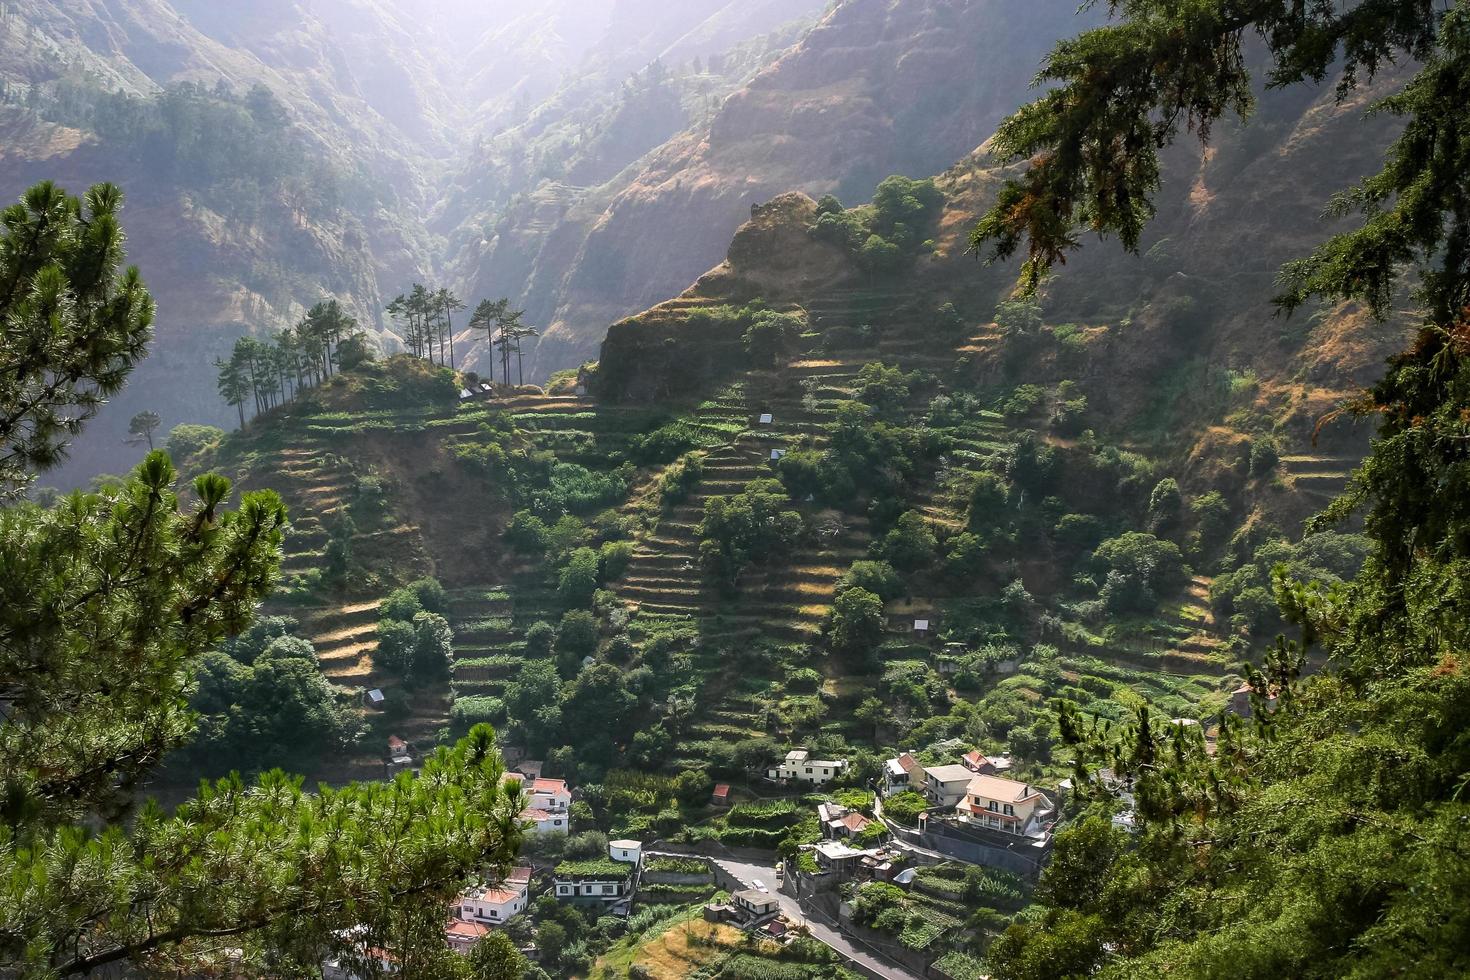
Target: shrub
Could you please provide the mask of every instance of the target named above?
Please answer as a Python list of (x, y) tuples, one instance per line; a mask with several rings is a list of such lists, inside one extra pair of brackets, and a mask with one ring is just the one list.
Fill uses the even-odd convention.
[(919, 814), (928, 808), (929, 804), (925, 797), (915, 791), (906, 791), (885, 799), (883, 803), (884, 816), (898, 823), (908, 826), (917, 826)]
[(214, 426), (190, 424), (179, 424), (169, 431), (165, 448), (177, 466), (182, 466), (187, 461), (204, 450), (217, 446), (225, 434), (223, 430)]
[(882, 639), (884, 628), (883, 603), (878, 596), (862, 588), (854, 586), (846, 589), (835, 597), (828, 621), (829, 635), (833, 649), (850, 654), (865, 654), (872, 651)]
[(890, 564), (883, 561), (859, 560), (853, 562), (849, 569), (837, 582), (835, 589), (839, 593), (850, 588), (860, 588), (876, 595), (883, 601), (890, 601), (899, 597), (903, 592), (903, 584), (898, 574)]
[(885, 559), (895, 567), (908, 570), (919, 568), (933, 561), (937, 547), (937, 539), (921, 514), (911, 511), (903, 514), (881, 542), (881, 551)]
[(660, 479), (660, 494), (662, 503), (666, 506), (674, 506), (686, 500), (701, 478), (703, 471), (703, 462), (701, 457), (691, 456), (678, 461), (668, 468)]

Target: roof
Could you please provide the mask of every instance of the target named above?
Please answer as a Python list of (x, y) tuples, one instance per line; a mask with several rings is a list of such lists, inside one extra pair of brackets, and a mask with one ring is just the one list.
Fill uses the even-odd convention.
[(496, 904), (504, 904), (522, 896), (522, 891), (500, 888), (488, 887), (470, 895), (476, 900)]
[(904, 752), (899, 755), (896, 760), (905, 772), (911, 773), (916, 768), (922, 768), (914, 757), (909, 752)]
[(858, 857), (875, 855), (879, 852), (875, 849), (862, 850), (852, 848), (838, 841), (823, 841), (815, 844), (815, 850), (830, 860), (839, 860)]
[(390, 749), (394, 750), (406, 747), (407, 743), (402, 739), (395, 735), (390, 735), (388, 738), (387, 743)]
[(539, 821), (550, 819), (554, 816), (551, 812), (540, 808), (529, 807), (521, 812), (520, 819)]
[(730, 786), (727, 784), (716, 784), (712, 795), (717, 798), (723, 798), (728, 796), (730, 792)]
[(555, 878), (562, 879), (593, 880), (611, 881), (627, 879), (633, 872), (633, 864), (615, 861), (607, 857), (576, 861), (563, 861), (555, 867)]
[(928, 767), (924, 770), (927, 776), (943, 784), (958, 782), (968, 782), (976, 775), (973, 771), (961, 764), (949, 764), (940, 766)]
[(1040, 792), (1034, 789), (1028, 784), (997, 776), (975, 774), (971, 780), (967, 793), (989, 799), (1008, 802), (1019, 802), (1041, 796)]
[(872, 822), (861, 813), (853, 812), (841, 817), (838, 822), (854, 833), (861, 831)]
[(964, 761), (974, 766), (979, 766), (989, 764), (990, 760), (983, 754), (978, 751), (969, 752), (963, 757)]
[(446, 935), (467, 939), (481, 939), (491, 931), (486, 924), (455, 919), (446, 924)]
[(373, 689), (367, 692), (367, 697), (371, 700), (378, 701), (386, 699), (382, 689)]
[(556, 794), (569, 792), (566, 782), (561, 779), (554, 779), (537, 777), (532, 784), (532, 793), (547, 793)]
[(622, 849), (639, 849), (642, 845), (641, 841), (625, 839), (615, 840), (609, 842), (611, 847)]
[(733, 894), (731, 898), (753, 905), (778, 904), (776, 897), (767, 892), (754, 889), (744, 889)]
[(521, 883), (530, 882), (532, 875), (532, 868), (528, 866), (518, 866), (511, 869), (507, 875), (505, 881), (513, 883)]

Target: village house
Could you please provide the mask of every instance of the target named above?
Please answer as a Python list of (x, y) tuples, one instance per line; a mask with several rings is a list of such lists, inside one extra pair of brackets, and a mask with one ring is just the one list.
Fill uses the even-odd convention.
[(842, 880), (854, 877), (863, 866), (864, 860), (870, 858), (881, 861), (884, 851), (880, 848), (858, 849), (840, 841), (824, 840), (812, 846), (818, 867), (824, 872), (832, 874)]
[(828, 782), (840, 774), (847, 765), (845, 760), (813, 760), (806, 749), (794, 749), (788, 752), (783, 762), (777, 767), (768, 770), (767, 777), (783, 783), (796, 781), (820, 785)]
[(612, 860), (629, 863), (636, 866), (641, 864), (641, 842), (636, 840), (623, 839), (611, 841), (609, 845), (610, 856)]
[(490, 927), (482, 923), (455, 918), (450, 920), (445, 929), (446, 942), (452, 950), (463, 955), (468, 955), (482, 938), (491, 931)]
[(505, 775), (506, 781), (520, 784), (528, 798), (530, 807), (553, 813), (565, 813), (569, 808), (571, 800), (571, 792), (565, 780), (540, 777), (529, 777), (520, 772), (510, 772)]
[(634, 840), (617, 840), (609, 843), (609, 853), (606, 858), (578, 861), (564, 861), (556, 867), (554, 875), (554, 894), (560, 901), (595, 901), (614, 906), (630, 901), (636, 890), (641, 864), (641, 842)]
[(632, 896), (636, 868), (629, 864), (602, 858), (582, 861), (564, 861), (554, 870), (554, 894), (560, 901), (595, 901), (607, 904), (615, 904)]
[[(962, 757), (961, 764), (974, 773), (993, 775), (1000, 771), (996, 763), (978, 751), (971, 751)], [(1007, 759), (1006, 768), (1010, 767)]]
[(956, 815), (961, 822), (1017, 835), (1035, 836), (1033, 822), (1038, 815), (1051, 815), (1049, 800), (1040, 791), (1028, 784), (993, 775), (973, 774), (964, 796), (956, 805)]
[(779, 900), (769, 892), (756, 889), (746, 889), (732, 893), (731, 900), (733, 905), (748, 922), (779, 912)]
[(460, 896), (459, 917), (461, 921), (493, 925), (501, 925), (526, 908), (528, 888), (524, 886), (517, 887), (514, 883), (506, 882), (495, 886), (482, 886), (465, 892)]
[(446, 943), (457, 952), (467, 953), (493, 928), (503, 924), (527, 908), (532, 871), (529, 866), (520, 866), (510, 870), (503, 881), (468, 889), (459, 896), (445, 929)]
[(520, 820), (532, 822), (531, 832), (538, 836), (547, 833), (567, 833), (569, 828), (569, 819), (566, 812), (553, 812), (536, 807), (527, 807), (520, 815)]
[(861, 813), (836, 803), (824, 802), (818, 805), (818, 815), (824, 837), (831, 839), (850, 838), (861, 832), (873, 822)]
[(924, 768), (924, 793), (935, 807), (945, 808), (954, 806), (964, 799), (972, 779), (976, 777), (976, 773), (959, 763)]
[(571, 802), (571, 793), (565, 780), (539, 777), (532, 781), (530, 792), (533, 806), (555, 812), (564, 812), (568, 810)]
[(720, 783), (715, 785), (711, 799), (711, 805), (718, 807), (728, 807), (730, 804), (730, 788), (729, 784)]
[(924, 769), (909, 752), (903, 752), (896, 758), (887, 760), (884, 765), (885, 796), (910, 790), (922, 791), (924, 784)]

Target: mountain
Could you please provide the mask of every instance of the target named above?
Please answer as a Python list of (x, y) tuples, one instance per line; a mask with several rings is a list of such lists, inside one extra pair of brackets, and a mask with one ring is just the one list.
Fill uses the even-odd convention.
[(546, 182), (476, 242), (464, 235), (456, 266), (471, 292), (512, 295), (545, 334), (536, 361), (538, 377), (592, 357), (608, 323), (677, 291), (719, 259), (728, 240), (755, 205), (789, 189), (863, 201), (880, 179), (896, 172), (919, 177), (943, 169), (988, 136), (1001, 119), (1025, 99), (1034, 69), (1055, 41), (1096, 19), (1059, 0), (1017, 6), (988, 0), (853, 0), (836, 6), (793, 47), (724, 98), (710, 118), (673, 136), (608, 183), (582, 189), (563, 179)]
[[(336, 297), (386, 349), (398, 346), (383, 316), (384, 301), (417, 279), (435, 279), (444, 264), (444, 235), (465, 220), (449, 189), (490, 133), (520, 132), (527, 121), (590, 109), (586, 103), (668, 51), (681, 59), (721, 51), (801, 14), (803, 7), (715, 2), (683, 3), (673, 15), (647, 3), (565, 0), (535, 12), (452, 0), (410, 4), (381, 0), (282, 0), (245, 4), (166, 0), (121, 4), (92, 0), (65, 0), (45, 5), (7, 5), (0, 14), (0, 197), (14, 199), (36, 179), (53, 179), (75, 192), (103, 179), (119, 183), (127, 196), (132, 258), (147, 270), (161, 309), (153, 357), (74, 448), (72, 464), (52, 475), (62, 485), (129, 464), (136, 452), (120, 446), (130, 415), (145, 408), (160, 412), (167, 426), (183, 421), (228, 423), (229, 413), (214, 394), (210, 362), (242, 334), (264, 335), (294, 324), (307, 307), (324, 297)], [(640, 138), (637, 109), (617, 119), (606, 152), (584, 152), (575, 172), (609, 175), (687, 123), (683, 113)], [(515, 175), (482, 166), (474, 176), (493, 194), (514, 195)], [(554, 158), (571, 157), (574, 149), (557, 146)]]
[[(956, 355), (979, 384), (1074, 381), (1088, 398), (1090, 426), (1164, 449), (1212, 484), (1227, 476), (1244, 432), (1272, 432), (1297, 456), (1341, 455), (1351, 461), (1366, 447), (1366, 428), (1344, 420), (1317, 429), (1321, 418), (1382, 374), (1384, 361), (1406, 341), (1404, 324), (1371, 327), (1363, 311), (1349, 304), (1281, 317), (1271, 304), (1278, 269), (1338, 227), (1321, 217), (1330, 197), (1371, 169), (1395, 128), (1391, 120), (1362, 121), (1364, 105), (1394, 89), (1402, 79), (1389, 75), (1340, 105), (1330, 88), (1264, 93), (1250, 128), (1225, 126), (1205, 153), (1183, 145), (1169, 151), (1155, 218), (1137, 256), (1106, 242), (1081, 250), (1044, 285), (1041, 336), (1012, 338), (999, 345), (961, 345)], [(819, 234), (817, 203), (798, 191), (762, 204), (733, 240), (726, 258), (675, 299), (613, 325), (602, 347), (597, 377), (602, 395), (619, 400), (679, 396), (708, 389), (745, 364), (738, 333), (718, 329), (702, 311), (755, 300), (811, 312), (815, 329), (834, 297), (864, 297), (863, 313), (893, 336), (919, 331), (950, 303), (968, 333), (1004, 341), (995, 319), (1016, 283), (1015, 265), (984, 265), (969, 248), (967, 235), (1009, 171), (993, 162), (984, 144), (935, 179), (945, 201), (931, 228), (932, 243), (896, 272), (876, 272), (855, 249), (839, 247)]]

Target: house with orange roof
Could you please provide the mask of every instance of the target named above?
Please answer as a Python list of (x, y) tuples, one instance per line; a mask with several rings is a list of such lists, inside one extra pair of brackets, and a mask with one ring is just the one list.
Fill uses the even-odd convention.
[(1043, 813), (1050, 813), (1051, 808), (1045, 795), (1029, 784), (993, 775), (975, 774), (967, 786), (964, 797), (955, 805), (956, 817), (960, 822), (1016, 835), (1032, 836), (1034, 818)]

